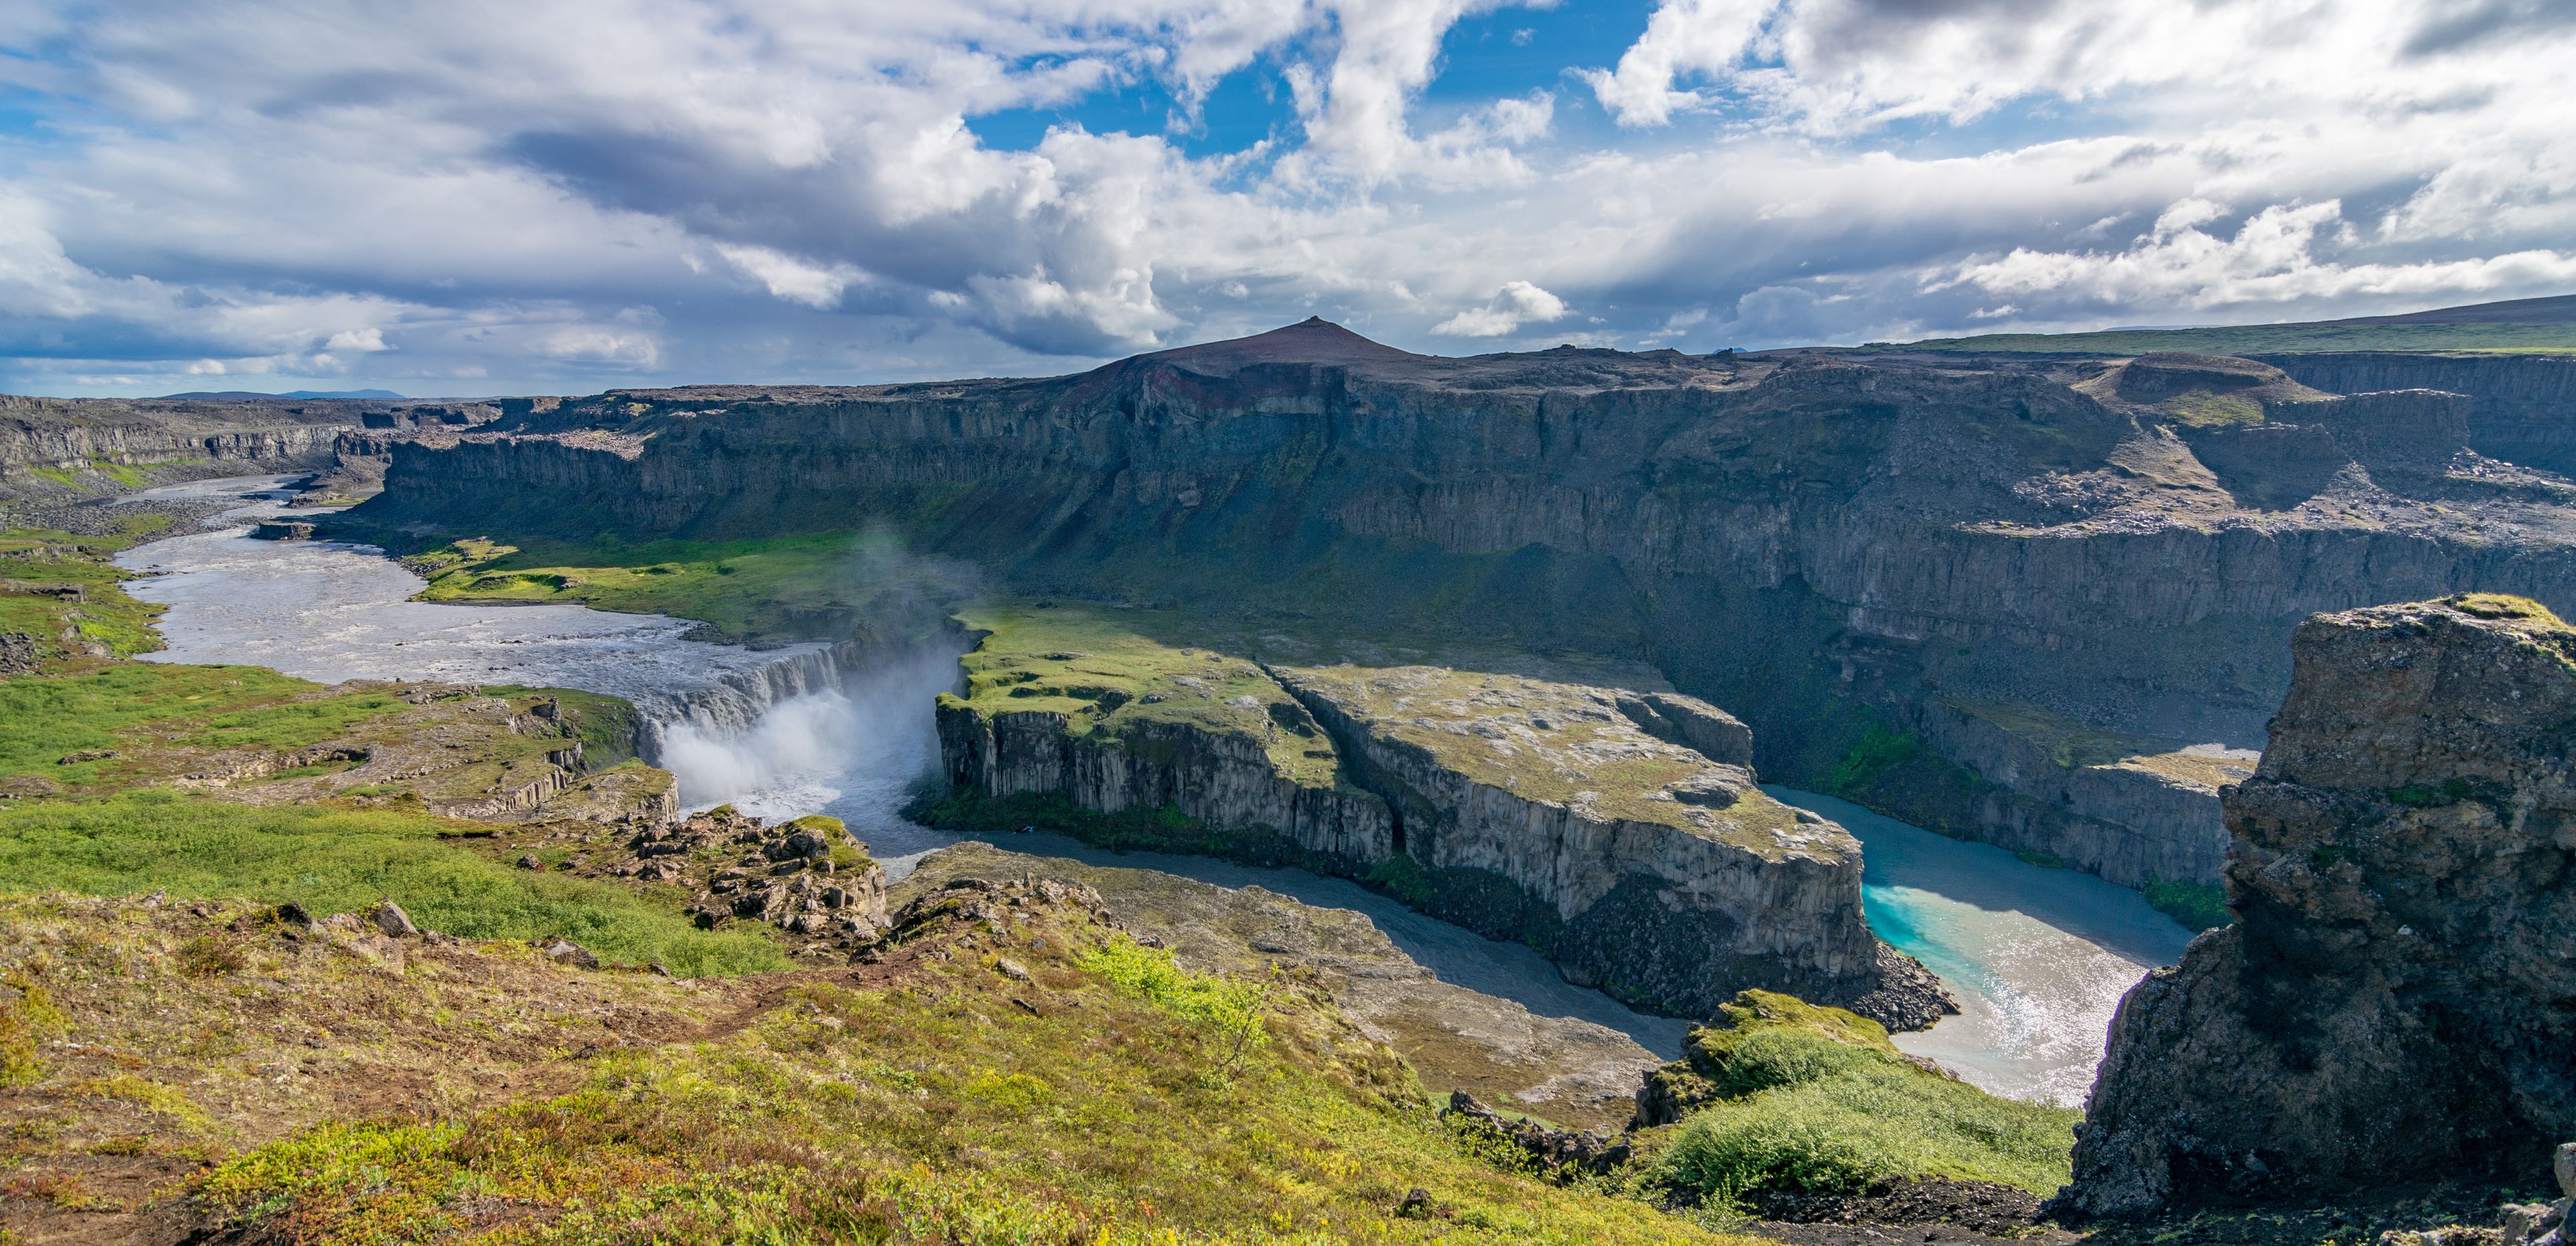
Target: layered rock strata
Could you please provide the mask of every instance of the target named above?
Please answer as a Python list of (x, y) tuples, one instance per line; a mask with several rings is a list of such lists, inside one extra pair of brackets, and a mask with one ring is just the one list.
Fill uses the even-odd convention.
[[(1003, 622), (969, 658), (966, 694), (941, 697), (937, 721), (950, 797), (922, 815), (945, 825), (1001, 830), (1040, 825), (1100, 843), (1295, 863), (1375, 883), (1417, 908), (1494, 938), (1526, 942), (1555, 960), (1568, 978), (1664, 1013), (1700, 1017), (1748, 985), (1796, 992), (1916, 1028), (1953, 1007), (1929, 973), (1874, 939), (1860, 914), (1860, 846), (1838, 825), (1774, 801), (1756, 786), (1744, 726), (1707, 703), (1665, 692), (1636, 693), (1437, 668), (1268, 669), (1209, 651), (1171, 648), (1032, 611)], [(1695, 738), (1733, 761), (1724, 763), (1664, 737)]]
[[(1878, 943), (1860, 913), (1860, 845), (1840, 825), (1773, 800), (1756, 786), (1741, 725), (1702, 701), (1666, 695), (1651, 707), (1632, 695), (1526, 678), (1428, 667), (1382, 668), (1280, 669), (1276, 674), (1344, 748), (1357, 783), (1387, 798), (1403, 873), (1391, 876), (1409, 903), (1493, 938), (1525, 940), (1554, 956), (1570, 978), (1669, 1013), (1705, 1017), (1743, 988), (1758, 986), (1883, 1012), (1909, 1029), (1936, 1020), (1946, 1001), (1927, 972)], [(1673, 720), (1699, 723), (1735, 761), (1723, 762), (1645, 731)]]
[(2214, 745), (2185, 746), (2096, 732), (2019, 707), (1937, 697), (1916, 707), (1907, 719), (1940, 756), (1966, 768), (1990, 784), (1971, 795), (1968, 816), (1934, 822), (1940, 829), (2019, 851), (2048, 854), (2066, 866), (2133, 888), (2157, 881), (2220, 882), (2228, 838), (2220, 813), (2219, 790), (2252, 774), (2255, 752)]
[(2394, 1180), (2538, 1183), (2555, 1143), (2576, 1131), (2576, 829), (2576, 787), (2568, 768), (2576, 727), (2576, 632), (2530, 601), (2473, 595), (2319, 616), (2301, 625), (2293, 641), (2294, 675), (2257, 774), (2227, 793), (2228, 889), (2237, 924), (2196, 940), (2179, 967), (2155, 971), (2123, 1001), (2074, 1155), (2075, 1182), (2060, 1201), (2079, 1214), (2122, 1214), (2266, 1194), (2375, 1188)]
[[(935, 713), (944, 773), (952, 790), (976, 803), (972, 814), (951, 810), (951, 818), (1011, 828), (1023, 816), (1090, 838), (1309, 865), (1330, 873), (1357, 874), (1392, 853), (1390, 813), (1382, 799), (1345, 781), (1334, 742), (1317, 730), (1305, 711), (1258, 668), (1244, 659), (1158, 646), (1137, 637), (1025, 626), (986, 636), (966, 660), (966, 696), (940, 696)], [(1050, 802), (1091, 817), (1050, 818)], [(1081, 650), (1052, 648), (1055, 643), (1089, 645)]]
[[(329, 457), (337, 434), (358, 427), (373, 404), (334, 400), (241, 402), (196, 400), (60, 399), (0, 395), (0, 474), (35, 466), (79, 471), (99, 462), (123, 467), (203, 465), (242, 474), (265, 467), (276, 470), (318, 465)], [(182, 471), (180, 475), (206, 475), (211, 471)], [(110, 477), (98, 482), (115, 487)]]
[[(2341, 402), (2259, 363), (2158, 358), (2138, 367), (2097, 361), (1561, 350), (1456, 360), (1408, 354), (1313, 321), (1258, 337), (1145, 355), (1075, 377), (853, 388), (709, 387), (504, 402), (497, 422), (394, 441), (386, 493), (358, 513), (392, 531), (406, 525), (735, 537), (891, 523), (936, 552), (973, 558), (1019, 589), (1309, 617), (1380, 638), (1475, 633), (1515, 645), (1651, 661), (1675, 687), (1730, 707), (1754, 725), (1764, 772), (1816, 785), (1836, 774), (1874, 706), (1890, 725), (1937, 696), (2015, 705), (2162, 744), (2252, 746), (2287, 680), (2284, 640), (2306, 614), (2470, 589), (2516, 592), (2576, 610), (2576, 513), (2566, 481), (2472, 452), (2480, 410), (2430, 392)], [(2081, 817), (2154, 838), (2168, 801), (2113, 801)], [(2355, 375), (2370, 390), (2476, 391), (2471, 378)], [(2155, 850), (2059, 855), (2143, 866)]]
[(2464, 394), (2472, 401), (2467, 414), (2468, 444), (2482, 455), (2576, 477), (2576, 430), (2566, 416), (2576, 405), (2576, 358), (2548, 355), (2403, 353), (2393, 352), (2316, 352), (2300, 354), (2261, 355), (2256, 358), (2311, 386), (2334, 393), (2427, 389)]

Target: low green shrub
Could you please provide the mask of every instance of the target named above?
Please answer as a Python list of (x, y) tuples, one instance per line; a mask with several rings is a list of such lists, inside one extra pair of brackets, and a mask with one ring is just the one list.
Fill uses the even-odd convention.
[(1921, 752), (1920, 741), (1910, 733), (1891, 732), (1874, 721), (1834, 764), (1827, 778), (1826, 788), (1830, 792), (1849, 794), (1857, 792), (1887, 770), (1913, 758)]
[(1888, 1177), (1923, 1176), (2002, 1182), (2047, 1195), (2067, 1181), (2076, 1110), (2000, 1098), (1908, 1062), (1888, 1041), (1883, 1027), (1853, 1014), (1763, 992), (1747, 992), (1722, 1009), (1715, 1025), (1693, 1030), (1680, 1080), (1710, 1099), (1682, 1122), (1656, 1162), (1653, 1179), (1686, 1202), (1729, 1209), (1753, 1191), (1851, 1192)]
[(1434, 888), (1429, 873), (1409, 854), (1400, 852), (1372, 866), (1360, 880), (1412, 906), (1426, 905), (1434, 898)]
[(2227, 908), (2224, 888), (2220, 885), (2185, 881), (2148, 880), (2142, 891), (2149, 904), (2194, 932), (2222, 927), (2232, 923), (2234, 918)]
[(1247, 1053), (1265, 1046), (1269, 1039), (1261, 1017), (1270, 992), (1269, 983), (1256, 984), (1212, 975), (1195, 974), (1181, 968), (1168, 950), (1146, 947), (1121, 936), (1082, 954), (1077, 964), (1190, 1020), (1206, 1026), (1214, 1033), (1213, 1045), (1221, 1054), (1219, 1074), (1230, 1077)]

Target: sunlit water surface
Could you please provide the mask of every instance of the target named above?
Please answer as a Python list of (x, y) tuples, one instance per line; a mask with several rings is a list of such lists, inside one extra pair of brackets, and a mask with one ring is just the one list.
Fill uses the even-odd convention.
[(2130, 890), (2075, 871), (2030, 865), (1998, 847), (1950, 839), (1831, 797), (1765, 785), (1775, 797), (1843, 823), (1864, 845), (1864, 911), (1871, 927), (1884, 941), (1918, 958), (1951, 988), (1963, 1011), (1926, 1031), (1896, 1036), (1900, 1049), (1939, 1061), (1982, 1088), (2002, 1094), (2076, 1104), (2088, 1093), (2119, 998), (2150, 968), (2176, 963), (2192, 934)]
[[(318, 681), (397, 678), (575, 687), (627, 696), (649, 713), (678, 714), (690, 691), (783, 655), (686, 640), (687, 621), (559, 606), (503, 607), (409, 602), (423, 582), (369, 547), (323, 542), (253, 541), (239, 529), (206, 531), (143, 546), (118, 561), (159, 576), (132, 584), (136, 597), (165, 604), (163, 661), (254, 663)], [(1359, 911), (1444, 981), (1517, 1001), (1542, 1015), (1580, 1017), (1623, 1031), (1659, 1055), (1677, 1055), (1686, 1023), (1637, 1013), (1598, 992), (1569, 985), (1529, 947), (1484, 939), (1341, 879), (1154, 852), (1109, 853), (1048, 833), (969, 837), (918, 826), (900, 816), (914, 786), (938, 767), (931, 699), (957, 681), (954, 648), (888, 655), (835, 690), (782, 699), (749, 728), (730, 734), (684, 724), (667, 731), (658, 761), (679, 775), (683, 797), (695, 809), (728, 802), (764, 818), (823, 812), (842, 818), (898, 878), (931, 850), (985, 837), (1013, 851), (1171, 873), (1232, 888), (1255, 884), (1310, 904)], [(2116, 1000), (2150, 966), (2174, 963), (2189, 935), (2130, 891), (2075, 872), (2035, 868), (1996, 848), (1944, 838), (1831, 798), (1771, 787), (1774, 796), (1841, 821), (1866, 847), (1864, 910), (1880, 937), (1923, 960), (1960, 997), (1964, 1014), (1897, 1042), (1998, 1093), (2076, 1103), (2089, 1087)], [(279, 499), (246, 496), (278, 479), (181, 485), (187, 496), (245, 495), (242, 517), (280, 513)]]

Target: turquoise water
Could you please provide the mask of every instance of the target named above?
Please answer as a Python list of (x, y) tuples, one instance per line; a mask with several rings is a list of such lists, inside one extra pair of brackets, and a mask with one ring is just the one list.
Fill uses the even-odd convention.
[(1864, 914), (1878, 937), (1919, 959), (1951, 988), (1963, 1011), (1924, 1032), (1897, 1036), (1899, 1048), (1937, 1060), (1980, 1088), (2007, 1095), (2078, 1105), (2089, 1091), (2114, 1010), (2123, 994), (2150, 968), (2176, 963), (2192, 935), (2133, 891), (2075, 871), (2034, 866), (1997, 847), (1943, 837), (1835, 798), (1765, 785), (1775, 798), (1829, 817), (1847, 827), (1864, 845)]

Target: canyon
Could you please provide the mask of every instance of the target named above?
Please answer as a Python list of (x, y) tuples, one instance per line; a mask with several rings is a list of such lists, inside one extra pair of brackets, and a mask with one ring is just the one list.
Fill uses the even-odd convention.
[[(549, 878), (683, 895), (709, 937), (776, 939), (798, 964), (878, 964), (930, 907), (967, 922), (969, 954), (1047, 904), (1190, 962), (1324, 991), (1368, 1039), (1453, 1087), (1450, 1130), (1494, 1130), (1543, 1166), (1652, 1163), (1669, 1176), (1722, 1152), (1768, 1095), (1898, 1094), (1943, 1138), (1992, 1131), (2019, 1233), (2067, 1169), (2067, 1077), (2093, 1060), (2049, 1056), (2038, 1103), (2012, 1106), (1961, 1083), (1991, 1087), (2000, 1050), (1886, 1033), (1941, 1021), (1953, 996), (1913, 959), (1880, 941), (1946, 909), (1864, 900), (1861, 826), (1876, 814), (1765, 781), (1784, 777), (2125, 885), (2225, 880), (2234, 922), (2123, 1004), (2081, 1131), (2061, 1217), (2191, 1214), (2224, 1203), (2357, 1198), (2391, 1162), (2428, 1178), (2519, 1190), (2575, 1130), (2551, 1065), (2567, 995), (2554, 867), (2557, 678), (2576, 668), (2566, 630), (2541, 599), (2453, 591), (2437, 602), (2281, 620), (2261, 611), (2331, 589), (2174, 574), (2203, 600), (2181, 626), (2119, 613), (2154, 605), (2154, 589), (2097, 582), (2083, 601), (2051, 587), (2050, 562), (2247, 533), (2350, 561), (2369, 595), (2416, 572), (2503, 585), (2545, 600), (2565, 565), (2569, 484), (2485, 452), (2496, 399), (2232, 358), (1397, 357), (1323, 324), (1131, 362), (1134, 386), (1018, 381), (897, 402), (886, 390), (734, 393), (682, 411), (635, 397), (417, 405), (238, 461), (321, 473), (275, 495), (302, 505), (385, 491), (350, 514), (286, 510), (270, 525), (293, 540), (184, 535), (121, 560), (182, 572), (134, 586), (190, 612), (167, 621), (173, 660), (283, 643), (264, 660), (326, 678), (380, 676), (380, 663), (459, 683), (344, 684), (329, 697), (389, 698), (362, 729), (296, 748), (67, 753), (58, 784), (167, 773), (163, 787), (257, 805), (412, 808), (481, 824), (476, 852)], [(1672, 1063), (1662, 1025), (1467, 989), (1366, 919), (1142, 868), (951, 847), (901, 820), (900, 764), (859, 799), (872, 822), (793, 817), (833, 796), (776, 752), (801, 731), (845, 731), (857, 684), (891, 673), (936, 745), (904, 814), (951, 832), (1238, 862), (1244, 877), (1353, 880), (1643, 1009), (1712, 1020)], [(750, 611), (586, 618), (577, 591), (708, 583), (746, 601), (774, 583), (795, 527), (754, 526), (749, 474), (821, 453), (860, 479), (806, 476), (782, 498), (838, 490), (855, 569)], [(1784, 543), (1757, 600), (1805, 619), (1734, 619), (1727, 649), (1688, 651), (1660, 622), (1714, 609), (1680, 591), (1707, 582), (1717, 540), (1758, 500)], [(923, 411), (988, 388), (1055, 388), (1039, 453)], [(2173, 675), (2295, 625), (2267, 738), (2247, 732), (2258, 668)], [(1892, 525), (1919, 545), (1837, 581), (1813, 525)], [(1236, 467), (1135, 508), (1139, 465), (1177, 439)], [(1671, 448), (1724, 429), (1851, 476), (1799, 478)], [(14, 493), (113, 530), (96, 459)], [(403, 913), (315, 923), (314, 936), (401, 971)], [(1496, 445), (1452, 462), (1442, 422), (1497, 424), (1525, 399), (1537, 446)], [(1044, 1020), (1063, 972), (990, 960), (1012, 1007)], [(1630, 1133), (1612, 1139), (1494, 1115), (1482, 1095), (1596, 1130), (1643, 1076)], [(1000, 452), (1021, 514), (937, 465)], [(1550, 447), (1559, 437), (1648, 446), (1642, 469)], [(614, 685), (637, 703), (496, 685), (494, 679)], [(1802, 1219), (1836, 1207), (1775, 1190), (1750, 1204)], [(430, 580), (324, 538), (363, 535)], [(898, 561), (897, 609), (858, 588)], [(148, 480), (185, 479), (213, 462), (141, 463)], [(719, 790), (753, 790), (758, 816), (707, 806)], [(309, 563), (310, 593), (256, 586)], [(568, 940), (536, 942), (566, 966), (596, 959)], [(224, 558), (267, 560), (262, 577), (226, 579)], [(1410, 487), (1413, 520), (1367, 494)]]
[(2400, 366), (2176, 356), (2107, 359), (1822, 350), (1703, 356), (1574, 349), (1456, 359), (1411, 355), (1315, 320), (1256, 337), (1145, 355), (1073, 377), (842, 388), (714, 386), (497, 402), (497, 421), (386, 442), (386, 489), (347, 520), (371, 534), (505, 532), (638, 541), (891, 527), (920, 552), (968, 560), (1013, 592), (1165, 607), (1230, 629), (1238, 657), (1293, 665), (1314, 637), (1424, 652), (1465, 646), (1639, 668), (1744, 720), (1765, 776), (1850, 797), (1919, 824), (2046, 856), (2125, 884), (2217, 882), (2225, 846), (2216, 791), (2250, 773), (2263, 722), (2288, 682), (2288, 631), (2306, 614), (2470, 589), (2510, 592), (2576, 609), (2574, 492), (2561, 476), (2490, 455), (2511, 412), (2545, 409), (2554, 373), (2525, 361), (2460, 357)]

